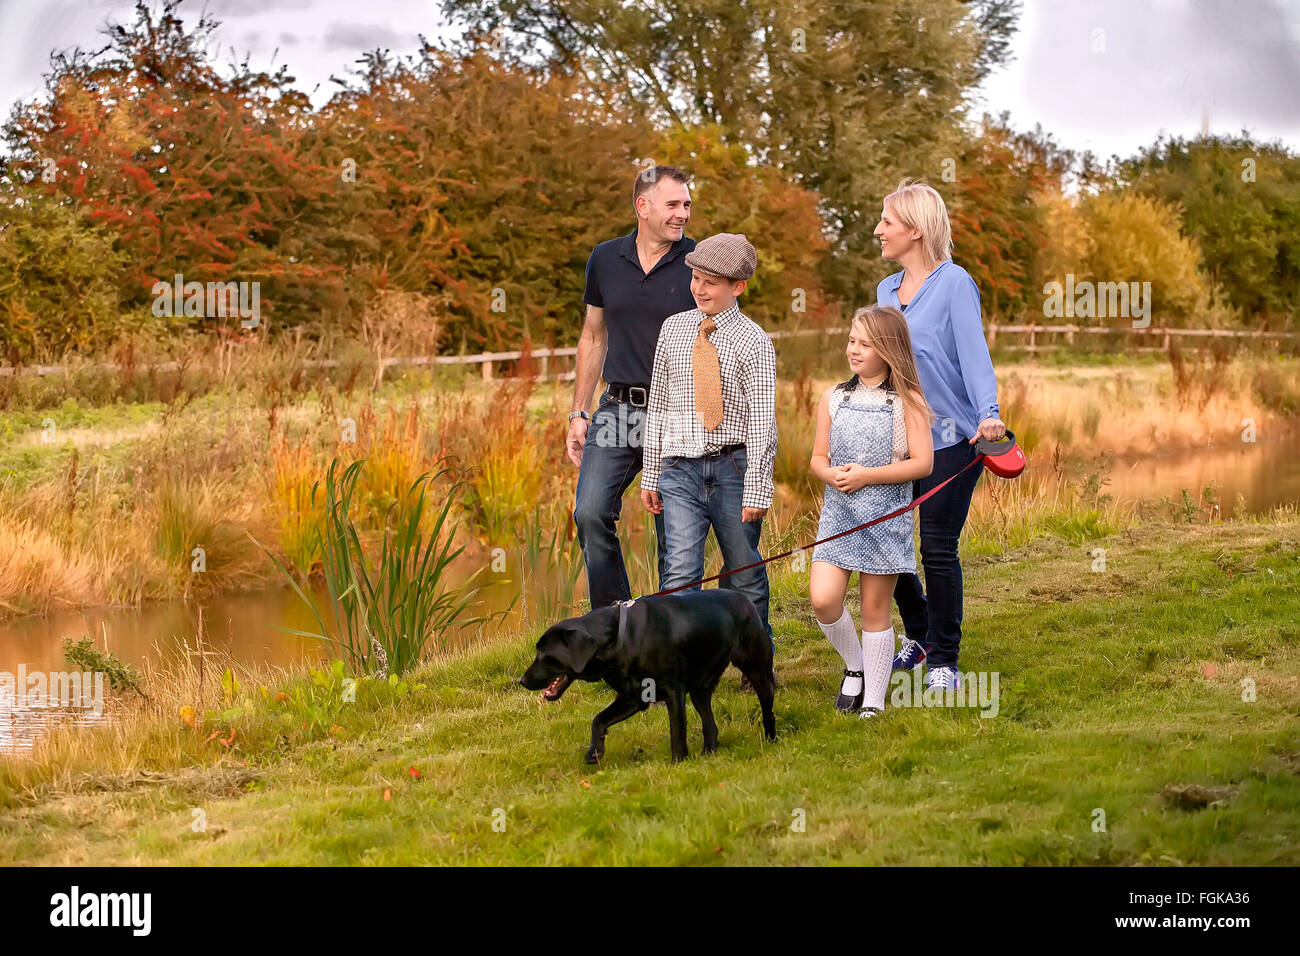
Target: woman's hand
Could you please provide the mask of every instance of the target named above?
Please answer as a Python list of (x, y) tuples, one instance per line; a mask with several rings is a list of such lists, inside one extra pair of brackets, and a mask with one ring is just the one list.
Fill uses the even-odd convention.
[(993, 441), (1003, 438), (1006, 432), (1006, 426), (1001, 420), (995, 417), (991, 417), (980, 422), (976, 435), (969, 440), (969, 444), (975, 444), (978, 439), (982, 438)]
[(832, 475), (831, 481), (837, 489), (843, 493), (848, 494), (855, 492), (868, 484), (869, 473), (867, 468), (855, 463), (850, 463), (831, 468)]

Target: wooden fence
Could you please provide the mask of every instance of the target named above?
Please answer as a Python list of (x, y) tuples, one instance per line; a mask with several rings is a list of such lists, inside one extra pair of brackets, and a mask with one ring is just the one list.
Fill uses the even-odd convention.
[(1099, 326), (1061, 325), (1024, 325), (991, 323), (986, 326), (986, 339), (991, 349), (1000, 335), (1016, 335), (1027, 338), (1028, 342), (1002, 346), (1006, 348), (1031, 352), (1045, 351), (1062, 347), (1060, 341), (1041, 344), (1037, 341), (1040, 335), (1063, 336), (1065, 346), (1074, 345), (1077, 336), (1099, 335), (1128, 337), (1132, 349), (1138, 352), (1167, 351), (1174, 338), (1190, 338), (1194, 347), (1216, 339), (1244, 339), (1254, 341), (1300, 339), (1300, 333), (1213, 329), (1156, 328), (1136, 329)]
[[(1025, 325), (988, 323), (986, 327), (986, 339), (991, 348), (1003, 336), (1027, 337), (1029, 341), (1001, 347), (1032, 352), (1044, 351), (1062, 347), (1060, 342), (1038, 343), (1038, 336), (1063, 336), (1065, 346), (1074, 344), (1076, 336), (1129, 336), (1134, 351), (1166, 351), (1175, 337), (1192, 339), (1193, 343), (1225, 338), (1258, 341), (1300, 339), (1300, 333), (1235, 330), (1163, 328), (1133, 329), (1071, 325)], [(480, 364), (483, 380), (492, 380), (498, 365), (522, 360), (526, 352), (522, 350), (454, 356), (389, 357), (381, 360), (380, 367)], [(571, 381), (576, 376), (573, 368), (551, 375), (552, 359), (576, 363), (577, 347), (530, 350), (527, 354), (541, 366), (539, 378)], [(38, 366), (0, 367), (0, 376), (67, 374), (67, 365)], [(773, 340), (810, 336), (848, 335), (846, 326), (821, 329), (784, 330), (768, 333)], [(344, 362), (336, 359), (304, 360), (304, 367), (321, 368), (340, 367)], [(144, 370), (174, 370), (180, 366), (176, 361), (138, 367)], [(95, 364), (93, 368), (119, 370), (124, 366), (111, 364)], [(1138, 342), (1155, 343), (1158, 339), (1160, 344), (1139, 345)]]

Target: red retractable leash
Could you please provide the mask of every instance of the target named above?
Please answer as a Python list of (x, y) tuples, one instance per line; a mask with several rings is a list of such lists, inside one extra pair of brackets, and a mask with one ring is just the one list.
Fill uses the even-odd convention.
[(1016, 443), (1014, 433), (1008, 429), (1004, 438), (996, 441), (981, 438), (977, 440), (975, 447), (977, 454), (973, 460), (956, 473), (907, 505), (858, 526), (814, 542), (809, 546), (792, 549), (736, 569), (726, 571), (686, 585), (660, 591), (648, 596), (660, 596), (684, 590), (777, 560), (787, 557), (798, 551), (809, 550), (819, 544), (831, 541), (901, 515), (919, 506), (969, 469), (982, 462), (991, 473), (1003, 478), (1013, 478), (1021, 474), (1028, 463), (1022, 449)]

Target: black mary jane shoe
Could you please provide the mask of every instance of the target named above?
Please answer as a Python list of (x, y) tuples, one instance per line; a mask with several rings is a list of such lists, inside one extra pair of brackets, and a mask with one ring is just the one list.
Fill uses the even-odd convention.
[[(857, 712), (860, 708), (865, 694), (865, 682), (863, 681), (863, 688), (854, 696), (850, 696), (840, 693), (837, 697), (835, 704), (837, 710), (843, 712)], [(843, 673), (845, 677), (856, 677), (863, 680), (865, 672), (845, 669)]]

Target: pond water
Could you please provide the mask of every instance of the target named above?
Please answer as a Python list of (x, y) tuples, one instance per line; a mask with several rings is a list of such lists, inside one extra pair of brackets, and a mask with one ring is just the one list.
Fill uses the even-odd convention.
[[(1281, 436), (1272, 442), (1234, 443), (1112, 462), (1106, 474), (1108, 481), (1103, 490), (1123, 502), (1142, 500), (1157, 503), (1166, 496), (1176, 503), (1181, 500), (1181, 490), (1185, 488), (1195, 502), (1207, 485), (1214, 484), (1223, 514), (1231, 515), (1238, 495), (1243, 497), (1247, 513), (1262, 514), (1280, 505), (1294, 504), (1300, 500), (1300, 429)], [(1068, 472), (1076, 475), (1097, 465), (1074, 465)]]
[[(23, 751), (53, 721), (93, 722), (104, 718), (90, 709), (62, 706), (58, 699), (34, 699), (16, 684), (21, 670), (29, 674), (69, 671), (62, 652), (64, 639), (90, 635), (101, 650), (105, 645), (124, 661), (168, 668), (196, 652), (200, 604), (169, 601), (138, 608), (103, 607), (11, 620), (0, 624), (0, 751)], [(1269, 442), (1247, 443), (1109, 463), (1104, 491), (1123, 502), (1142, 500), (1156, 504), (1164, 496), (1178, 503), (1185, 487), (1196, 501), (1205, 485), (1215, 484), (1224, 514), (1231, 514), (1239, 494), (1249, 512), (1262, 514), (1276, 506), (1300, 502), (1300, 431)], [(208, 652), (247, 663), (287, 667), (330, 656), (320, 641), (288, 633), (280, 628), (314, 630), (315, 620), (294, 591), (286, 589), (209, 598), (202, 602), (204, 646)], [(518, 586), (496, 579), (483, 589), (484, 613), (508, 608)], [(1065, 468), (1068, 479), (1099, 469), (1096, 462), (1077, 462)], [(547, 584), (530, 575), (529, 586), (535, 591)], [(585, 583), (580, 579), (575, 593), (585, 595)], [(632, 521), (633, 530), (639, 533), (642, 522)], [(494, 627), (508, 626), (499, 619)]]

